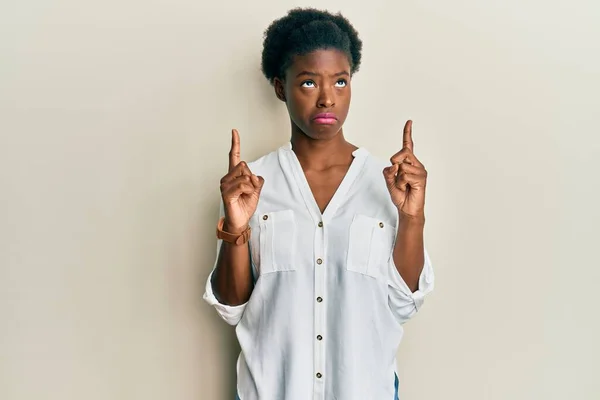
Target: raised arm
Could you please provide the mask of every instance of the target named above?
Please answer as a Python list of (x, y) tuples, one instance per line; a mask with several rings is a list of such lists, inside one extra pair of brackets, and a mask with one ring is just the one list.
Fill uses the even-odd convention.
[[(221, 231), (234, 235), (240, 235), (248, 229), (249, 221), (257, 207), (261, 190), (264, 184), (264, 179), (253, 174), (246, 163), (240, 160), (240, 139), (238, 131), (234, 129), (232, 133), (232, 141), (229, 156), (229, 171), (221, 180), (221, 191), (224, 210), (224, 219)], [(223, 304), (234, 306), (246, 303), (250, 297), (253, 289), (253, 284), (248, 243), (238, 244), (223, 241), (220, 249), (215, 271), (212, 276), (212, 287), (216, 298)]]

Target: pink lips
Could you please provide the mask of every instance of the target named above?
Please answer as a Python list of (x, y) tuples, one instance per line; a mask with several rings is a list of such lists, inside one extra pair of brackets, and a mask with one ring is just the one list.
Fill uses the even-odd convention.
[(320, 113), (322, 114), (317, 114), (313, 119), (314, 123), (320, 124), (331, 125), (337, 123), (337, 118), (335, 114), (331, 113)]

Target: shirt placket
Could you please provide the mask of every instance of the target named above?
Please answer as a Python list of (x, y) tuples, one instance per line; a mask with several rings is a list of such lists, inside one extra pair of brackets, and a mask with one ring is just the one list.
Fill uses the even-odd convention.
[(329, 301), (326, 291), (326, 269), (325, 250), (326, 246), (325, 239), (325, 226), (321, 219), (316, 225), (314, 249), (314, 284), (315, 290), (314, 335), (313, 339), (314, 345), (314, 394), (313, 398), (316, 400), (325, 400), (325, 367), (326, 360), (325, 353), (326, 301)]

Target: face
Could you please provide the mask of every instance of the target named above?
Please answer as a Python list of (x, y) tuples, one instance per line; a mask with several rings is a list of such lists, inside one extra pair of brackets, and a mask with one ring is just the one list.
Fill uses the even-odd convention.
[(294, 57), (292, 64), (286, 71), (285, 80), (275, 79), (274, 84), (277, 97), (285, 102), (292, 122), (293, 134), (301, 133), (315, 140), (325, 140), (333, 138), (340, 132), (348, 113), (351, 98), (350, 75), (350, 65), (347, 55), (337, 50), (318, 50), (307, 54)]

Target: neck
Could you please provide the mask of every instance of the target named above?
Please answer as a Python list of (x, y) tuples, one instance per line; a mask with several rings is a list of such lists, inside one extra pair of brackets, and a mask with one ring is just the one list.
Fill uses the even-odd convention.
[(337, 165), (349, 165), (353, 159), (352, 153), (357, 147), (346, 141), (342, 129), (333, 137), (329, 139), (313, 139), (303, 133), (293, 124), (291, 141), (292, 149), (305, 170), (324, 170)]

